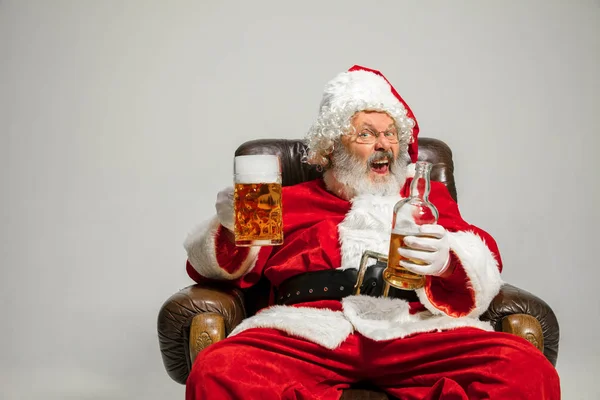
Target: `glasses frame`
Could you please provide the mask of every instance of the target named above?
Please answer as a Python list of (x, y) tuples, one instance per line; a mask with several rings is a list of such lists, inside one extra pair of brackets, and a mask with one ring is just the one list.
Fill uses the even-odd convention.
[[(379, 139), (382, 134), (387, 141), (391, 144), (398, 144), (400, 141), (398, 132), (394, 130), (374, 131), (366, 127), (359, 130), (355, 133), (351, 135), (358, 144), (375, 144)], [(366, 137), (362, 137), (363, 134), (369, 135)]]

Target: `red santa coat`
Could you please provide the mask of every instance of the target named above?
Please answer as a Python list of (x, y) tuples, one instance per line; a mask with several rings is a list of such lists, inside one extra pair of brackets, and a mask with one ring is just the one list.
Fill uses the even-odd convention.
[[(443, 184), (433, 181), (429, 198), (439, 211), (438, 223), (448, 230), (453, 268), (453, 274), (446, 278), (427, 276), (425, 287), (416, 291), (424, 309), (416, 313), (405, 300), (365, 296), (348, 296), (340, 302), (324, 301), (285, 306), (272, 306), (243, 321), (229, 336), (251, 328), (261, 327), (278, 329), (332, 349), (337, 348), (354, 330), (373, 340), (385, 340), (404, 337), (412, 334), (469, 326), (492, 331), (491, 325), (478, 319), (498, 292), (502, 283), (500, 276), (501, 260), (496, 243), (489, 234), (463, 220), (456, 204)], [(243, 248), (234, 246), (227, 238), (216, 217), (197, 229), (186, 240), (185, 247), (188, 253), (188, 275), (199, 283), (206, 279), (227, 279), (240, 287), (247, 287), (257, 282), (263, 274), (277, 287), (284, 280), (304, 272), (331, 269), (358, 268), (364, 250), (388, 253), (394, 203), (409, 195), (410, 178), (397, 196), (360, 195), (348, 202), (327, 191), (323, 180), (319, 179), (301, 184), (283, 188), (282, 196), (283, 202), (284, 244), (280, 246)]]

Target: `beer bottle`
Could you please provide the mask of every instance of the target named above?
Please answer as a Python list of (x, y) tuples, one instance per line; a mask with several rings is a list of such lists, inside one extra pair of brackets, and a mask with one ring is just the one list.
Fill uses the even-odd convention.
[[(418, 161), (415, 166), (415, 174), (411, 184), (409, 197), (401, 200), (394, 206), (388, 263), (387, 267), (383, 273), (384, 280), (394, 287), (405, 290), (412, 290), (423, 287), (425, 282), (425, 277), (411, 272), (400, 266), (399, 262), (404, 258), (398, 254), (398, 247), (409, 247), (404, 244), (404, 236), (419, 235), (419, 225), (437, 223), (438, 213), (436, 208), (428, 199), (430, 191), (430, 172), (433, 164), (423, 161)], [(423, 265), (419, 260), (410, 260), (411, 262)]]

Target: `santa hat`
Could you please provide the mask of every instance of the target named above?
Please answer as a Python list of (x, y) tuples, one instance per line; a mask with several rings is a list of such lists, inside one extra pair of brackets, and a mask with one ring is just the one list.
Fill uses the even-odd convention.
[(413, 163), (417, 161), (418, 149), (417, 139), (419, 128), (416, 118), (407, 104), (381, 72), (364, 67), (355, 65), (346, 72), (341, 73), (326, 84), (317, 121), (310, 129), (306, 137), (310, 151), (315, 151), (325, 143), (333, 141), (343, 133), (343, 125), (358, 111), (379, 111), (388, 113), (394, 120), (400, 135), (406, 139), (411, 138), (411, 142), (408, 146), (408, 153)]

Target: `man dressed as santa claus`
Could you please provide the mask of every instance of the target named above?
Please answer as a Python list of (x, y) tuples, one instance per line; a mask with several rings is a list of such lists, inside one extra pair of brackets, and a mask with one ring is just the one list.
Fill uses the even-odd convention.
[(424, 287), (412, 291), (394, 290), (389, 297), (351, 294), (362, 253), (367, 250), (388, 254), (394, 204), (409, 194), (411, 161), (416, 163), (419, 126), (411, 110), (380, 72), (357, 66), (334, 77), (326, 86), (317, 119), (307, 134), (308, 162), (323, 167), (323, 178), (282, 189), (285, 244), (278, 246), (235, 247), (233, 240), (233, 191), (230, 187), (217, 194), (217, 216), (189, 235), (185, 244), (188, 255), (187, 271), (193, 280), (227, 280), (244, 289), (265, 276), (276, 290), (275, 304), (244, 320), (228, 337), (199, 353), (186, 384), (186, 399), (339, 399), (343, 389), (357, 382), (367, 382), (400, 399), (560, 399), (559, 375), (543, 354), (527, 341), (514, 335), (494, 331), (489, 324), (479, 319), (501, 287), (501, 259), (493, 237), (462, 219), (458, 207), (443, 184), (432, 181), (429, 199), (440, 212), (437, 224), (420, 226), (419, 234), (406, 237), (398, 253), (417, 262), (402, 261), (402, 267), (426, 277)]

